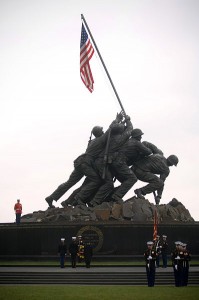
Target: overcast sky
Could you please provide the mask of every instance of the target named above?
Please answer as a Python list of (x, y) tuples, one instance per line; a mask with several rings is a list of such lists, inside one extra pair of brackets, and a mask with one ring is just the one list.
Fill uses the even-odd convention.
[[(199, 0), (94, 0), (0, 0), (0, 135), (1, 139), (0, 164), (1, 173), (0, 188), (0, 222), (14, 222), (15, 216), (13, 208), (18, 197), (23, 205), (23, 215), (48, 208), (44, 198), (52, 193), (57, 186), (67, 180), (73, 169), (73, 160), (85, 151), (92, 127), (99, 124), (106, 129), (119, 111), (120, 107), (97, 55), (96, 51), (90, 63), (94, 78), (94, 93), (90, 93), (81, 81), (79, 71), (79, 60), (81, 20), (81, 13), (83, 13), (101, 53), (127, 114), (131, 116), (134, 128), (141, 128), (144, 133), (143, 139), (154, 143), (163, 151), (166, 157), (173, 153), (179, 157), (178, 167), (172, 167), (170, 174), (166, 181), (161, 203), (165, 204), (175, 198), (184, 204), (195, 220), (199, 220), (199, 154), (199, 124), (198, 120), (199, 110), (199, 58)], [(124, 198), (126, 200), (134, 195), (134, 189), (145, 184), (138, 181)], [(57, 202), (57, 206), (71, 194), (72, 188)], [(148, 195), (149, 202), (154, 202), (153, 195)]]

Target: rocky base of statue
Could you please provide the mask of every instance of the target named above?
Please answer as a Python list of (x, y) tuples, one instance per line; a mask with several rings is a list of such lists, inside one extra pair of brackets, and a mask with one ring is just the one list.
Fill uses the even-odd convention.
[(137, 223), (153, 222), (154, 210), (157, 206), (158, 210), (159, 223), (183, 222), (194, 222), (194, 220), (191, 216), (189, 212), (181, 202), (174, 198), (167, 204), (163, 204), (156, 206), (148, 201), (147, 199), (140, 199), (136, 197), (133, 197), (120, 204), (113, 202), (104, 202), (100, 205), (93, 207), (88, 207), (84, 205), (71, 206), (67, 206), (63, 208), (49, 208), (45, 211), (39, 211), (35, 212), (22, 216), (21, 221), (23, 223), (31, 222), (52, 223), (80, 222), (93, 221), (116, 221), (120, 222), (129, 221)]

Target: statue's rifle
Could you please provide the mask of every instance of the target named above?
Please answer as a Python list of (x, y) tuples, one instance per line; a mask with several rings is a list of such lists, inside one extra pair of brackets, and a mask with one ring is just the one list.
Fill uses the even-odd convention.
[(109, 148), (110, 142), (111, 128), (109, 128), (109, 130), (107, 140), (104, 154), (103, 163), (104, 164), (103, 168), (102, 179), (105, 179), (106, 175), (107, 166), (108, 160)]

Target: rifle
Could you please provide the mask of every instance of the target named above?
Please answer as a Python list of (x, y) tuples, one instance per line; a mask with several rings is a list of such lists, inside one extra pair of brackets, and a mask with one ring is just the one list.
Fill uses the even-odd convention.
[(109, 128), (108, 136), (107, 139), (105, 151), (104, 156), (104, 164), (102, 176), (102, 179), (105, 179), (106, 175), (107, 165), (108, 159), (108, 155), (110, 142), (111, 128)]

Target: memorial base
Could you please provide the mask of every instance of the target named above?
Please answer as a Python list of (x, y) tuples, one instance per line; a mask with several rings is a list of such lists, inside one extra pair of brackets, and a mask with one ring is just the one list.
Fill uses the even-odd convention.
[[(143, 224), (139, 223), (135, 224), (130, 221), (122, 222), (115, 221), (111, 222), (88, 222), (78, 223), (70, 222), (62, 224), (23, 223), (17, 226), (16, 224), (0, 224), (0, 255), (5, 256), (22, 255), (26, 256), (39, 255), (56, 255), (60, 239), (64, 237), (66, 240), (66, 245), (69, 245), (73, 236), (82, 236), (84, 241), (89, 241), (93, 245), (95, 254), (100, 255), (142, 255), (146, 247), (146, 242), (153, 239), (153, 222)], [(168, 238), (169, 252), (174, 248), (174, 241), (179, 240), (188, 244), (188, 247), (192, 254), (197, 255), (199, 254), (199, 222), (195, 222), (191, 223), (182, 223), (158, 224), (158, 235), (166, 234)]]

